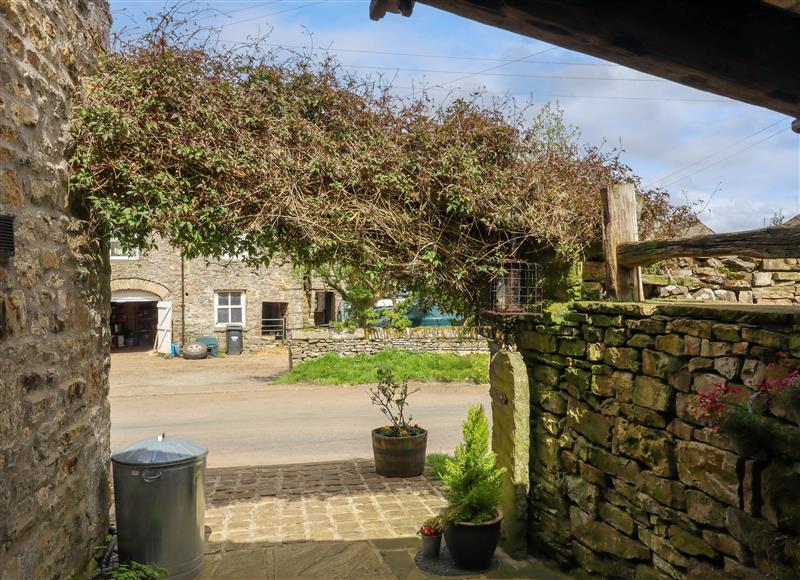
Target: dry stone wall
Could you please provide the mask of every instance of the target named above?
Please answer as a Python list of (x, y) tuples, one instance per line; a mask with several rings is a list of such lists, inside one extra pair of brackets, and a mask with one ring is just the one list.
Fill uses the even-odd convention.
[(516, 337), (531, 374), (531, 489), (529, 511), (529, 547), (602, 578), (800, 578), (800, 428), (777, 407), (764, 419), (771, 434), (755, 459), (740, 458), (727, 437), (701, 424), (695, 404), (699, 393), (726, 382), (753, 387), (763, 378), (766, 363), (780, 350), (800, 359), (800, 313), (792, 309), (731, 305), (580, 304), (563, 316), (546, 315), (522, 325)]
[(481, 330), (473, 327), (416, 327), (397, 331), (389, 329), (360, 329), (353, 332), (341, 332), (331, 329), (307, 329), (292, 332), (290, 343), (291, 360), (294, 364), (320, 357), (330, 352), (346, 356), (361, 354), (373, 354), (388, 349), (401, 349), (416, 352), (454, 353), (463, 354), (482, 352), (489, 352), (489, 341), (481, 334)]
[(106, 532), (109, 498), (107, 471), (109, 462), (108, 351), (108, 263), (101, 251), (87, 240), (72, 208), (79, 205), (68, 199), (65, 150), (72, 97), (82, 75), (106, 40), (110, 18), (105, 0), (0, 0), (0, 213), (14, 215), (15, 257), (0, 259), (0, 507), (0, 579), (67, 578), (84, 567)]
[[(643, 269), (642, 278), (646, 299), (678, 301), (717, 301), (747, 304), (778, 305), (800, 305), (800, 262), (796, 259), (765, 259), (730, 257), (716, 258), (683, 258), (657, 264)], [(600, 261), (588, 261), (583, 264), (584, 297), (588, 299), (599, 299), (603, 298), (604, 263)]]

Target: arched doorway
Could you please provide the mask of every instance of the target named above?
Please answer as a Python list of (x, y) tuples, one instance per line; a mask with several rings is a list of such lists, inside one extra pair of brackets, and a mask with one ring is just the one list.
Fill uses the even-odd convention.
[(121, 287), (117, 284), (112, 284), (110, 328), (112, 350), (153, 349), (163, 353), (170, 353), (172, 341), (172, 303), (162, 300), (162, 296), (150, 290), (133, 287)]

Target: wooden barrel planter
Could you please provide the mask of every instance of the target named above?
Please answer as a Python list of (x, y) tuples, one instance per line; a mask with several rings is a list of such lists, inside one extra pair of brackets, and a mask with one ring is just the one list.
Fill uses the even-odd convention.
[(387, 477), (410, 477), (422, 475), (425, 466), (427, 439), (427, 431), (423, 429), (421, 434), (405, 437), (389, 437), (379, 434), (380, 428), (372, 430), (372, 442), (376, 472), (380, 475)]

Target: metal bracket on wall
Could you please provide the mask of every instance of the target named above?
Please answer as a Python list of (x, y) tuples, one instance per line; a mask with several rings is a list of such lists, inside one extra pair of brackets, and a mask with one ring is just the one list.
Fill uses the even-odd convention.
[(12, 257), (15, 255), (14, 224), (14, 216), (7, 214), (0, 214), (0, 258), (5, 257)]

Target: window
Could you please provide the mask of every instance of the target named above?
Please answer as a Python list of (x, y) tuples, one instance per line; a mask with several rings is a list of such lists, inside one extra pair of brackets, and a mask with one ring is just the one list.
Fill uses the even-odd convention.
[(110, 242), (110, 258), (113, 260), (139, 260), (139, 249), (134, 249), (129, 253), (125, 252), (119, 240), (112, 238)]
[(335, 294), (334, 292), (322, 290), (322, 291), (315, 291), (315, 299), (314, 322), (315, 326), (327, 325), (335, 320)]
[(230, 323), (239, 324), (243, 324), (245, 315), (245, 296), (243, 291), (220, 291), (215, 293), (215, 324), (220, 325), (225, 325)]

